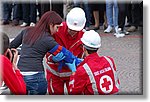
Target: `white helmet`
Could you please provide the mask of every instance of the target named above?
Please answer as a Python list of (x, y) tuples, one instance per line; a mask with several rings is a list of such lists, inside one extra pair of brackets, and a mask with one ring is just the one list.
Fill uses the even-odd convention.
[(72, 30), (79, 31), (83, 29), (85, 25), (86, 21), (85, 12), (83, 11), (84, 10), (78, 7), (74, 7), (76, 8), (71, 9), (69, 13), (67, 14), (66, 21), (68, 28)]
[(91, 31), (86, 31), (83, 35), (81, 39), (81, 40), (85, 46), (86, 49), (93, 50), (100, 48), (101, 44), (101, 38), (99, 34), (93, 30), (89, 30)]

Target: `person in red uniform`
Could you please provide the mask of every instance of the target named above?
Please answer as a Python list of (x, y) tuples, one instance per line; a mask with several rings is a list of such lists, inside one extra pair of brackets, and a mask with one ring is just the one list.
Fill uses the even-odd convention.
[[(3, 40), (2, 45), (3, 43), (2, 54), (0, 56), (0, 79), (1, 77), (0, 82), (0, 87), (1, 87), (3, 80), (4, 82), (10, 90), (13, 93), (11, 94), (20, 95), (25, 95), (26, 93), (26, 85), (23, 79), (23, 78), (22, 74), (21, 74), (19, 69), (17, 68), (16, 63), (18, 55), (18, 51), (15, 49), (10, 49), (13, 51), (14, 57), (12, 57), (12, 53), (8, 47), (9, 47), (9, 40), (8, 36), (4, 33), (1, 33), (2, 37), (2, 42)], [(11, 62), (12, 59), (12, 64)]]
[(89, 30), (91, 31), (86, 31), (81, 39), (82, 42), (85, 49), (85, 56), (86, 56), (83, 62), (80, 63), (76, 71), (70, 76), (70, 80), (69, 84), (70, 88), (70, 94), (77, 95), (82, 95), (80, 94), (89, 95), (98, 95), (96, 94), (103, 95), (116, 94), (119, 90), (119, 85), (120, 85), (118, 77), (117, 78), (116, 67), (113, 58), (112, 58), (108, 56), (100, 56), (97, 52), (101, 45), (101, 39), (98, 33), (93, 30)]
[[(76, 7), (72, 9), (71, 10), (67, 15), (66, 22), (62, 22), (62, 26), (59, 27), (58, 32), (53, 35), (53, 36), (57, 43), (63, 46), (75, 55), (76, 57), (81, 58), (83, 57), (83, 48), (81, 40), (80, 40), (83, 35), (83, 29), (85, 25), (86, 19), (84, 11), (80, 8)], [(54, 63), (49, 59), (51, 59), (50, 54), (48, 54), (46, 55), (47, 63), (46, 61), (47, 67), (46, 65), (47, 70), (47, 74), (48, 90), (49, 94), (57, 94), (61, 95), (64, 94), (64, 84), (66, 84), (68, 90), (69, 88), (69, 84), (70, 76), (72, 73), (67, 66), (65, 66), (62, 62), (61, 67), (59, 63)]]

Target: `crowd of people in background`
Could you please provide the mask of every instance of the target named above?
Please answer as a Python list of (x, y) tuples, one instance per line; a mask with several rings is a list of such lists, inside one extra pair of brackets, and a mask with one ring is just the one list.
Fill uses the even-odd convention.
[[(104, 33), (108, 33), (113, 32), (116, 37), (123, 37), (128, 34), (131, 34), (128, 32), (133, 32), (137, 30), (139, 26), (143, 26), (143, 1), (139, 0), (138, 1), (134, 0), (122, 1), (114, 0), (110, 0), (93, 2), (89, 0), (63, 0), (58, 2), (54, 0), (49, 0), (46, 2), (39, 1), (33, 2), (15, 2), (17, 1), (11, 2), (3, 2), (2, 5), (2, 15), (3, 13), (1, 25), (6, 25), (11, 23), (9, 22), (12, 22), (12, 26), (18, 26), (18, 25), (22, 27), (30, 26), (34, 26), (45, 12), (50, 10), (55, 11), (63, 18), (65, 19), (67, 14), (70, 10), (71, 8), (76, 7), (81, 7), (85, 11), (87, 22), (86, 20), (85, 30), (99, 30), (102, 25), (103, 29)], [(125, 27), (129, 27), (126, 30)]]

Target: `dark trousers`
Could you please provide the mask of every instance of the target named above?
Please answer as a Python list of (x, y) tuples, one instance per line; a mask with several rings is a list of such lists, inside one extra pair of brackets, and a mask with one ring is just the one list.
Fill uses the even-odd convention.
[(63, 12), (63, 3), (61, 1), (60, 3), (52, 2), (52, 10), (56, 12), (63, 18), (64, 17)]
[(4, 21), (8, 21), (11, 20), (11, 16), (12, 8), (12, 3), (4, 2), (2, 5), (2, 18)]
[(143, 2), (139, 3), (136, 3), (132, 4), (131, 14), (132, 20), (132, 24), (131, 25), (135, 26), (137, 28), (140, 24), (140, 23), (143, 19)]
[(118, 13), (118, 25), (120, 29), (121, 27), (122, 32), (124, 30), (125, 22), (125, 21), (127, 14), (127, 5), (129, 4), (125, 3), (118, 3), (119, 12)]
[(17, 21), (22, 20), (22, 7), (21, 3), (19, 3), (15, 2), (13, 6), (13, 20), (19, 20)]
[(45, 12), (50, 11), (50, 3), (49, 2), (47, 3), (41, 3), (40, 6), (40, 18)]
[(29, 24), (31, 22), (36, 23), (37, 12), (36, 5), (35, 3), (24, 3), (22, 4), (23, 14), (23, 22), (25, 22)]

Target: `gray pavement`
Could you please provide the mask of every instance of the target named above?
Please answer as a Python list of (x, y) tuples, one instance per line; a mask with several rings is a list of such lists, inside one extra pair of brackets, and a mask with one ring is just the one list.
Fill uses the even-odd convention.
[[(140, 28), (135, 32), (131, 33), (122, 38), (117, 38), (111, 33), (107, 34), (103, 33), (103, 29), (101, 27), (101, 29), (97, 31), (100, 35), (102, 39), (102, 46), (99, 51), (99, 52), (101, 55), (110, 56), (115, 59), (114, 60), (117, 68), (118, 77), (120, 78), (120, 89), (119, 94), (128, 95), (142, 95), (143, 93), (143, 48), (143, 40), (142, 29)], [(16, 37), (19, 32), (21, 32), (22, 29), (25, 29), (18, 26), (16, 26), (14, 27), (10, 25), (4, 25), (6, 26), (1, 26), (2, 30), (7, 33), (10, 38), (12, 38)]]

